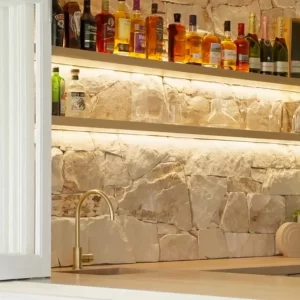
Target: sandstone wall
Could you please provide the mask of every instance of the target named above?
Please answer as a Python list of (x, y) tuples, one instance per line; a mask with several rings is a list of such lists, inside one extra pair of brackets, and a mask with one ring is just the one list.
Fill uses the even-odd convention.
[[(188, 26), (188, 18), (189, 14), (197, 14), (198, 18), (199, 28), (205, 30), (214, 30), (218, 34), (223, 34), (224, 24), (223, 26), (225, 20), (231, 20), (233, 35), (236, 35), (238, 22), (247, 22), (249, 12), (256, 12), (259, 22), (261, 15), (266, 15), (274, 17), (281, 16), (294, 17), (299, 16), (300, 0), (165, 0), (158, 0), (160, 12), (161, 11), (165, 13), (165, 21), (166, 25), (171, 22), (173, 22), (173, 13), (181, 13), (183, 17), (183, 22)], [(145, 17), (150, 14), (152, 0), (141, 0), (141, 6), (142, 12)], [(101, 10), (101, 1), (95, 0), (91, 0), (93, 14), (98, 14)], [(117, 0), (110, 0), (110, 9), (113, 13), (117, 8)], [(132, 0), (126, 0), (128, 11), (132, 11)], [(67, 0), (60, 0), (62, 6)], [(83, 0), (78, 0), (78, 1), (82, 7)]]
[(116, 222), (111, 222), (108, 218), (106, 205), (97, 197), (91, 197), (83, 204), (81, 229), (83, 250), (95, 254), (95, 263), (128, 263), (236, 257), (267, 256), (275, 255), (274, 235), (278, 227), (286, 220), (291, 220), (292, 211), (300, 208), (300, 146), (291, 146), (272, 144), (249, 143), (141, 136), (59, 131), (52, 131), (52, 266), (66, 266), (72, 264), (72, 248), (74, 244), (74, 212), (80, 194), (92, 188), (101, 189), (107, 193), (112, 201), (117, 218)]

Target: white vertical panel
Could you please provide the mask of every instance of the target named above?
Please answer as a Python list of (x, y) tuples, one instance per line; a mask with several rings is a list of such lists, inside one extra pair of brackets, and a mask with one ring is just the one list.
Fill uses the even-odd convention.
[(6, 202), (9, 198), (8, 177), (8, 160), (9, 154), (7, 141), (9, 133), (8, 128), (8, 105), (7, 101), (9, 96), (8, 92), (7, 83), (6, 76), (7, 78), (8, 62), (7, 58), (8, 56), (8, 47), (7, 43), (8, 37), (8, 32), (6, 28), (8, 23), (8, 7), (0, 7), (0, 36), (3, 38), (0, 38), (0, 67), (0, 104), (3, 109), (0, 109), (0, 134), (1, 138), (0, 151), (0, 220), (0, 253), (6, 253), (8, 250), (8, 230), (7, 232), (8, 224), (8, 207)]
[[(0, 0), (0, 101), (1, 105), (0, 116), (0, 241), (0, 280), (49, 276), (51, 263), (51, 214), (50, 210), (51, 200), (51, 171), (51, 100), (50, 96), (51, 78), (51, 25), (49, 21), (50, 6), (51, 0)], [(36, 62), (34, 65), (34, 39), (36, 43)], [(36, 36), (34, 36), (34, 20), (36, 20)]]

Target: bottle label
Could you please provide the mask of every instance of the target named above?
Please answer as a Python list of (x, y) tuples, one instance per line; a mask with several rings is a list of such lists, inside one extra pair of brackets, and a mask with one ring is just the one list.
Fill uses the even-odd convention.
[(81, 12), (79, 11), (75, 11), (73, 15), (71, 13), (69, 16), (70, 23), (70, 27), (73, 32), (76, 39), (80, 37), (80, 28)]
[(250, 57), (249, 60), (249, 65), (250, 69), (255, 69), (260, 70), (261, 66), (261, 62), (259, 57)]
[(59, 30), (63, 30), (64, 28), (64, 14), (56, 14), (55, 16), (54, 14), (54, 19), (57, 26), (58, 31)]
[(266, 72), (274, 72), (274, 63), (272, 62), (262, 62), (261, 65), (261, 71)]
[(130, 45), (126, 44), (119, 43), (118, 46), (118, 51), (121, 52), (129, 52), (129, 46)]
[(211, 43), (210, 52), (210, 58), (209, 62), (213, 64), (218, 64), (220, 63), (221, 55), (221, 44), (217, 43)]
[(156, 27), (156, 38), (157, 42), (163, 42), (163, 20), (164, 19), (160, 18), (157, 20)]
[(300, 61), (291, 61), (291, 73), (300, 73)]
[(87, 49), (91, 49), (96, 47), (96, 37), (97, 29), (95, 25), (87, 23), (85, 23), (84, 26), (83, 31), (84, 29), (84, 48)]
[(248, 63), (249, 61), (249, 56), (244, 54), (238, 54), (238, 61), (241, 63)]
[(223, 60), (232, 60), (236, 61), (237, 57), (237, 52), (234, 50), (223, 50), (222, 52), (222, 56)]
[(278, 61), (274, 63), (275, 68), (275, 72), (280, 73), (287, 73), (288, 71), (288, 62), (280, 61)]
[(191, 55), (193, 59), (201, 60), (202, 58), (202, 54), (200, 53), (194, 53)]
[(124, 39), (129, 41), (130, 37), (130, 31), (131, 21), (129, 19), (121, 18), (119, 19), (118, 34), (119, 34), (118, 38), (120, 39)]
[(145, 53), (145, 46), (146, 48), (145, 41), (145, 34), (141, 32), (135, 32), (134, 39), (134, 52), (137, 53)]
[(71, 100), (72, 110), (75, 111), (81, 111), (85, 110), (86, 106), (85, 99), (85, 93), (83, 92), (71, 92)]
[(106, 52), (110, 52), (112, 53), (114, 49), (114, 43), (115, 29), (114, 24), (115, 26), (115, 22), (113, 17), (109, 17), (111, 18), (108, 18), (107, 23), (105, 23), (103, 24), (102, 41), (104, 45), (104, 47), (103, 47)]

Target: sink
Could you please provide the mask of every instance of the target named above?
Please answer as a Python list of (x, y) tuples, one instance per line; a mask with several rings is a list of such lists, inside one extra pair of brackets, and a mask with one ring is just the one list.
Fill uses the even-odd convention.
[(119, 267), (113, 268), (112, 266), (112, 268), (86, 269), (77, 270), (63, 271), (62, 273), (76, 274), (95, 275), (119, 275), (144, 273), (153, 271), (155, 270), (149, 270), (130, 268), (125, 268)]
[(280, 266), (260, 267), (256, 267), (231, 269), (211, 270), (211, 272), (234, 273), (243, 274), (263, 275), (274, 276), (285, 276), (296, 277), (300, 277), (300, 265), (290, 265), (288, 266)]

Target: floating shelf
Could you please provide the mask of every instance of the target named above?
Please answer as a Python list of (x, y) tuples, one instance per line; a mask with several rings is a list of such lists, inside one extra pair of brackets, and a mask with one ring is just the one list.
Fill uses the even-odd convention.
[(146, 123), (142, 122), (120, 121), (93, 119), (88, 119), (52, 116), (52, 129), (63, 130), (96, 132), (119, 133), (142, 135), (147, 135), (171, 137), (176, 137), (193, 138), (219, 140), (244, 141), (284, 144), (300, 144), (300, 134), (273, 132), (267, 132), (244, 130), (218, 128), (214, 128), (191, 126), (166, 124)]
[(193, 65), (180, 64), (127, 57), (117, 55), (100, 53), (59, 47), (52, 47), (52, 62), (55, 64), (71, 65), (80, 67), (97, 68), (136, 73), (141, 73), (149, 75), (155, 75), (176, 78), (233, 84), (245, 86), (267, 88), (281, 90), (300, 92), (300, 79), (294, 78), (289, 78), (258, 74), (210, 68)]

